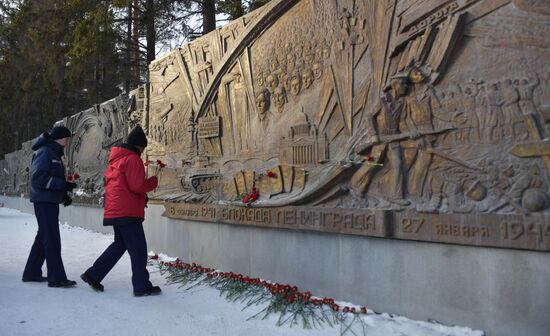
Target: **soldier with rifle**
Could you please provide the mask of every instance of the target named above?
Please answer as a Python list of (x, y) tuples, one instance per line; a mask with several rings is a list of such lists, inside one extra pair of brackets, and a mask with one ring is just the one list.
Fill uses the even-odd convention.
[[(400, 72), (392, 76), (390, 84), (391, 90), (381, 97), (382, 106), (367, 122), (367, 134), (371, 134), (368, 141), (357, 146), (355, 150), (356, 154), (363, 154), (369, 152), (380, 163), (387, 157), (390, 167), (390, 176), (388, 188), (388, 201), (401, 206), (410, 204), (409, 200), (405, 199), (405, 189), (403, 157), (403, 150), (415, 150), (416, 162), (410, 173), (407, 191), (414, 196), (420, 197), (429, 165), (431, 161), (431, 143), (434, 135), (454, 129), (456, 127), (448, 127), (434, 130), (432, 123), (431, 94), (422, 84), (426, 77), (419, 69), (414, 68), (408, 73)], [(357, 194), (363, 196), (367, 190), (377, 165), (363, 165), (354, 175), (351, 180), (351, 189)], [(375, 118), (378, 126), (378, 133), (375, 127)], [(412, 86), (408, 83), (414, 84), (413, 91), (409, 92)]]
[[(398, 141), (385, 141), (384, 137), (388, 136), (401, 135), (400, 126), (404, 120), (404, 109), (405, 103), (404, 98), (408, 91), (407, 75), (403, 73), (398, 73), (392, 77), (390, 84), (391, 86), (391, 93), (384, 94), (381, 99), (383, 103), (381, 108), (367, 120), (367, 134), (371, 134), (368, 144), (360, 145), (356, 151), (359, 154), (365, 153), (367, 149), (372, 148), (371, 152), (380, 162), (386, 155), (391, 166), (390, 170), (389, 201), (396, 204), (404, 206), (410, 203), (404, 198), (402, 166), (402, 155), (400, 145)], [(351, 188), (357, 194), (363, 196), (367, 189), (372, 178), (376, 166), (370, 165), (363, 165), (355, 174), (351, 180)], [(377, 114), (381, 114), (378, 120), (378, 133), (374, 125)], [(381, 138), (384, 139), (381, 143)]]

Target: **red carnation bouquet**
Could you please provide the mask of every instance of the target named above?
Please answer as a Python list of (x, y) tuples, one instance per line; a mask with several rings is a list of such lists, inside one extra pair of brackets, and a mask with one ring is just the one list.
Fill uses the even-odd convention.
[(75, 181), (75, 182), (79, 180), (80, 179), (80, 175), (77, 173), (73, 174), (67, 176), (67, 180), (73, 182), (71, 181)]
[(80, 179), (80, 175), (77, 173), (73, 173), (75, 174), (71, 174), (67, 176), (67, 181), (71, 182), (78, 183), (78, 182)]
[(149, 160), (143, 163), (146, 167), (149, 166), (153, 167), (154, 171), (154, 176), (159, 176), (160, 173), (167, 165), (159, 159), (155, 161), (153, 161)]

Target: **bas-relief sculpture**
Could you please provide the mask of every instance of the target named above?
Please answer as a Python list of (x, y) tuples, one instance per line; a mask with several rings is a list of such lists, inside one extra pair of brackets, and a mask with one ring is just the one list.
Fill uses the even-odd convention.
[(102, 204), (104, 187), (103, 172), (108, 163), (109, 150), (114, 145), (121, 143), (127, 132), (129, 123), (128, 116), (128, 106), (132, 104), (138, 106), (135, 101), (140, 90), (136, 89), (130, 101), (126, 96), (122, 95), (67, 118), (62, 122), (74, 133), (66, 152), (66, 160), (67, 174), (72, 175), (77, 174), (81, 177), (77, 182), (78, 188), (73, 195), (76, 202), (96, 204)]
[[(435, 1), (403, 0), (313, 0), (291, 1), (273, 0), (267, 5), (151, 63), (149, 70), (149, 83), (134, 90), (127, 101), (120, 97), (67, 119), (66, 123), (77, 133), (67, 156), (70, 171), (83, 175), (82, 196), (97, 195), (80, 201), (98, 202), (102, 191), (101, 175), (110, 146), (120, 141), (129, 128), (141, 123), (151, 141), (143, 160), (162, 160), (167, 166), (152, 197), (165, 203), (168, 217), (239, 224), (314, 230), (405, 239), (550, 251), (549, 188), (550, 149), (547, 124), (550, 120), (550, 4), (537, 0), (451, 0)], [(13, 176), (8, 163), (2, 163), (2, 183), (9, 188)], [(259, 198), (244, 204), (243, 198), (255, 191)]]
[[(273, 1), (242, 26), (234, 37), (238, 42), (227, 47), (218, 30), (151, 64), (151, 87), (165, 87), (169, 82), (178, 93), (151, 91), (150, 133), (165, 111), (180, 109), (181, 118), (174, 121), (185, 140), (171, 145), (169, 131), (147, 155), (168, 162), (171, 169), (162, 175), (162, 183), (153, 196), (167, 202), (167, 216), (260, 225), (254, 211), (265, 211), (268, 226), (281, 226), (280, 209), (347, 209), (350, 214), (368, 211), (386, 213), (381, 227), (394, 227), (394, 232), (380, 235), (404, 237), (414, 227), (408, 239), (445, 241), (445, 231), (453, 238), (449, 242), (483, 245), (520, 248), (522, 244), (484, 243), (485, 235), (511, 236), (504, 230), (510, 220), (529, 226), (522, 235), (540, 225), (540, 241), (523, 248), (550, 249), (547, 215), (550, 207), (547, 146), (547, 123), (550, 111), (549, 67), (549, 5), (539, 1), (459, 0), (453, 1)], [(228, 219), (221, 212), (245, 207), (241, 217)], [(243, 203), (243, 197), (256, 190), (260, 199), (250, 204)], [(447, 223), (440, 222), (434, 214), (446, 214)], [(484, 219), (494, 227), (482, 228)], [(471, 220), (475, 228), (462, 225)], [(418, 228), (413, 226), (417, 221), (425, 224)]]
[[(109, 151), (112, 146), (122, 141), (123, 137), (127, 134), (128, 128), (131, 123), (128, 119), (130, 106), (133, 112), (138, 111), (140, 94), (144, 90), (140, 88), (133, 91), (130, 96), (131, 100), (122, 95), (74, 115), (59, 121), (55, 124), (64, 124), (74, 133), (69, 146), (65, 150), (64, 160), (67, 168), (67, 175), (79, 174), (80, 178), (77, 182), (78, 186), (73, 196), (75, 202), (101, 205), (104, 191), (103, 172), (107, 164)], [(12, 195), (29, 194), (29, 173), (33, 155), (32, 147), (33, 139), (23, 143), (20, 150), (5, 155), (4, 160), (0, 160), (0, 186), (3, 193)]]

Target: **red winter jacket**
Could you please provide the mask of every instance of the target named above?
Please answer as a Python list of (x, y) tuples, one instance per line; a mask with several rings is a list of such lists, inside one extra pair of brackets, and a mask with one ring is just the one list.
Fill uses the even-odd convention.
[(146, 203), (146, 193), (156, 188), (158, 184), (157, 178), (153, 177), (146, 179), (144, 165), (140, 157), (139, 151), (130, 145), (123, 144), (123, 145), (111, 148), (109, 159), (109, 163), (105, 171), (105, 191), (104, 214), (104, 225), (122, 224), (137, 220), (143, 220), (144, 216), (144, 210)]

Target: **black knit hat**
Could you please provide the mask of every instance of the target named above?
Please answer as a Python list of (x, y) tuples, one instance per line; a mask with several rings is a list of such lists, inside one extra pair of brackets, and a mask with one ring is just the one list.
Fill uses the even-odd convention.
[(142, 147), (146, 147), (148, 143), (146, 136), (141, 126), (137, 125), (137, 126), (133, 128), (126, 138), (126, 142), (129, 144), (136, 146)]
[(71, 132), (67, 127), (63, 126), (56, 126), (51, 129), (50, 136), (50, 138), (54, 140), (60, 140), (58, 139), (68, 138), (72, 136)]

